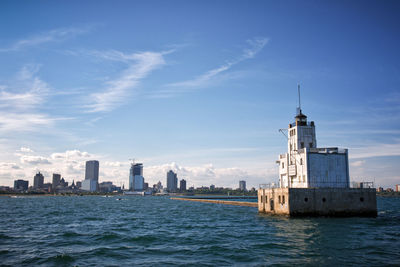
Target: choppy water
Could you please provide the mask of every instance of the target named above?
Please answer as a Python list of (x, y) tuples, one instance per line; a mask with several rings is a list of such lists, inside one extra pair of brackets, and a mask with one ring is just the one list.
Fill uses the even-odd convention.
[(0, 265), (21, 266), (41, 265), (46, 266), (79, 266), (174, 265), (245, 265), (316, 265), (320, 266), (335, 265), (400, 265), (400, 198), (378, 198), (379, 216), (375, 218), (290, 218), (260, 215), (255, 208), (172, 200), (166, 197), (132, 197), (124, 196), (120, 202), (113, 197), (86, 196), (88, 197), (48, 197), (10, 198), (0, 197)]

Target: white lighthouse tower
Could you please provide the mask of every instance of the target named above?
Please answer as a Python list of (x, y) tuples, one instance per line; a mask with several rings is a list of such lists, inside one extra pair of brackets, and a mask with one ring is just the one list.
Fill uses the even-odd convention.
[(299, 105), (294, 123), (289, 124), (287, 131), (288, 133), (288, 152), (279, 156), (279, 182), (281, 188), (317, 188), (324, 187), (349, 187), (348, 149), (330, 148), (317, 148), (317, 143), (315, 129), (315, 122), (307, 122), (307, 116), (302, 113), (300, 102), (300, 88), (298, 88), (299, 94)]
[(287, 131), (288, 152), (281, 154), (276, 162), (279, 164), (279, 188), (271, 184), (260, 185), (258, 192), (258, 212), (296, 216), (365, 216), (377, 217), (376, 192), (375, 188), (350, 188), (349, 177), (348, 150), (335, 147), (325, 148), (317, 148), (315, 125), (313, 121), (308, 122), (306, 115), (302, 113), (300, 102), (300, 88), (298, 88), (299, 94), (299, 105), (294, 123), (289, 124)]

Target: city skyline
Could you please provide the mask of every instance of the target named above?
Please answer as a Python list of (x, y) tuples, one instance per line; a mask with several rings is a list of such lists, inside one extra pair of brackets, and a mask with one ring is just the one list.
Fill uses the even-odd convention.
[(193, 2), (176, 1), (171, 4), (160, 1), (136, 2), (122, 2), (114, 6), (107, 2), (63, 3), (1, 1), (0, 6), (0, 61), (0, 147), (3, 152), (0, 158), (0, 185), (12, 186), (17, 179), (28, 180), (32, 186), (34, 175), (40, 170), (46, 183), (50, 181), (53, 173), (60, 173), (68, 182), (84, 180), (85, 161), (98, 160), (101, 164), (99, 179), (128, 187), (130, 158), (135, 157), (146, 165), (143, 175), (151, 185), (164, 180), (168, 169), (187, 179), (190, 186), (225, 186), (235, 188), (239, 180), (245, 180), (249, 188), (265, 183), (278, 181), (278, 168), (275, 162), (286, 149), (286, 139), (277, 131), (295, 120), (297, 101), (297, 83), (302, 87), (302, 110), (316, 126), (316, 136), (321, 147), (337, 146), (349, 149), (350, 177), (352, 181), (374, 181), (376, 186), (391, 187), (399, 183), (400, 137), (400, 80), (398, 19), (399, 3), (387, 1), (384, 5), (377, 1), (359, 2), (287, 2), (282, 4), (260, 1), (249, 4), (243, 1)]

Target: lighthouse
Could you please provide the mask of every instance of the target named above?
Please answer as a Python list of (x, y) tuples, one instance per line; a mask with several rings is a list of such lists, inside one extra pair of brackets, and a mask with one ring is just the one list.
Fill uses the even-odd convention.
[(308, 122), (307, 117), (302, 111), (300, 103), (300, 90), (298, 86), (299, 104), (294, 120), (285, 130), (287, 134), (281, 129), (287, 139), (287, 153), (281, 154), (276, 162), (279, 167), (279, 186), (261, 185), (258, 191), (258, 208), (260, 212), (293, 216), (311, 215), (345, 216), (377, 216), (376, 188), (350, 188), (348, 149), (333, 147), (317, 147), (316, 128), (314, 121)]
[(316, 134), (314, 121), (308, 122), (307, 117), (302, 111), (299, 105), (294, 123), (290, 123), (287, 129), (287, 133), (288, 152), (284, 154), (280, 154), (277, 162), (279, 165), (279, 184), (281, 188), (319, 188), (323, 187), (336, 188), (348, 188), (350, 183), (349, 172), (348, 153), (348, 149), (341, 149), (337, 147), (319, 148), (317, 146)]

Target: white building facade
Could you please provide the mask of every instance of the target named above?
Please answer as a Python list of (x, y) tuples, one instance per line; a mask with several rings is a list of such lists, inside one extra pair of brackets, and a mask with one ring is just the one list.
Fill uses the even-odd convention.
[(81, 185), (81, 189), (85, 191), (93, 192), (97, 191), (98, 183), (96, 180), (86, 179), (84, 180), (83, 180)]
[(298, 113), (295, 119), (295, 123), (289, 124), (288, 131), (288, 152), (280, 155), (277, 162), (279, 165), (279, 183), (281, 188), (315, 188), (328, 187), (349, 188), (349, 180), (348, 149), (340, 149), (336, 147), (332, 148), (317, 148), (317, 143), (315, 131), (315, 125), (313, 121), (307, 123), (307, 117), (298, 108)]

